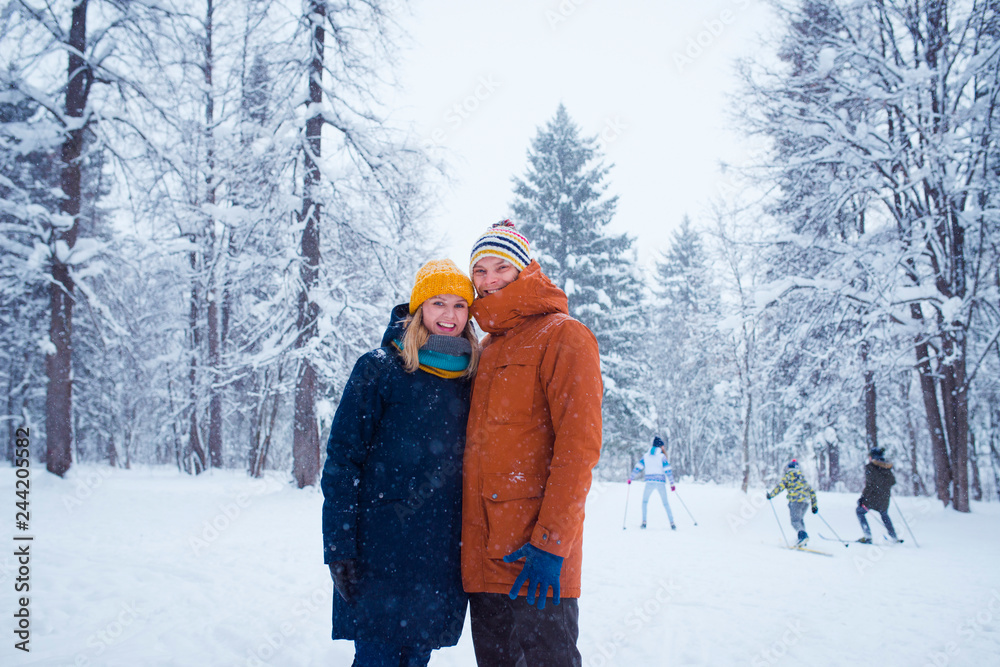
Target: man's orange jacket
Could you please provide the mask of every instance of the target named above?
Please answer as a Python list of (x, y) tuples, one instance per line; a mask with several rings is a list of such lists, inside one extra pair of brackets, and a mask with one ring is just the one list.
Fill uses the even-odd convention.
[(568, 315), (567, 295), (546, 277), (535, 260), (501, 291), (475, 301), (470, 312), (487, 335), (474, 385), (464, 458), (462, 549), (462, 579), (466, 592), (508, 593), (525, 562), (505, 563), (501, 559), (526, 543), (565, 558), (560, 577), (561, 597), (580, 597), (584, 504), (591, 485), (591, 471), (600, 458), (602, 426), (601, 407), (603, 389), (597, 340), (587, 327)]

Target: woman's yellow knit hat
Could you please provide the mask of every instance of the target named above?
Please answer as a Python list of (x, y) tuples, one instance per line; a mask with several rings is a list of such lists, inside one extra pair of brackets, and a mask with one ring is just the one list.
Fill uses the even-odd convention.
[(412, 315), (421, 304), (429, 298), (438, 295), (454, 295), (462, 297), (471, 307), (474, 299), (474, 290), (472, 282), (466, 274), (462, 272), (454, 262), (448, 259), (429, 261), (417, 272), (409, 304), (409, 311)]

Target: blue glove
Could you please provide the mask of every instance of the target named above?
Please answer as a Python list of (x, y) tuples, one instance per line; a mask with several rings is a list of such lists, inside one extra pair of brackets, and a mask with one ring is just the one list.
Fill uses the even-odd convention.
[(523, 558), (525, 562), (524, 566), (514, 583), (509, 595), (510, 599), (514, 600), (523, 584), (528, 581), (527, 601), (529, 605), (535, 604), (536, 592), (536, 587), (540, 589), (537, 606), (539, 610), (544, 609), (546, 598), (549, 588), (553, 588), (553, 604), (558, 605), (560, 601), (560, 576), (563, 558), (540, 549), (528, 543), (503, 558), (503, 562), (512, 563)]

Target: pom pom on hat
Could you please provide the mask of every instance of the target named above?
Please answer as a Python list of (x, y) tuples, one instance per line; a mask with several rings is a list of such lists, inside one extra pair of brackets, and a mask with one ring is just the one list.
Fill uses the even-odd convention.
[(430, 261), (420, 268), (417, 272), (409, 303), (409, 311), (412, 315), (425, 300), (437, 295), (454, 295), (462, 297), (470, 307), (474, 299), (474, 289), (471, 281), (466, 274), (462, 272), (454, 262), (448, 259)]
[(793, 459), (787, 465), (787, 467), (791, 469), (798, 468), (798, 464), (797, 460)]
[(520, 271), (524, 270), (530, 262), (530, 245), (528, 241), (516, 228), (511, 220), (505, 219), (493, 225), (474, 243), (470, 261), (470, 271), (482, 257), (497, 257), (510, 262)]

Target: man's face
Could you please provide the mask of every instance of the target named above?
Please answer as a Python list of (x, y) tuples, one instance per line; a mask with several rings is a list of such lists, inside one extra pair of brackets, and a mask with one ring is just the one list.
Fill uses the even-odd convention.
[(481, 259), (475, 264), (472, 270), (472, 277), (474, 285), (479, 296), (483, 297), (496, 292), (516, 280), (519, 274), (517, 267), (507, 260), (497, 257), (489, 256)]

